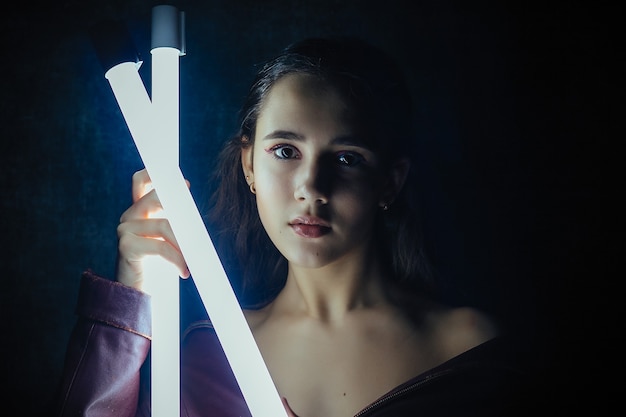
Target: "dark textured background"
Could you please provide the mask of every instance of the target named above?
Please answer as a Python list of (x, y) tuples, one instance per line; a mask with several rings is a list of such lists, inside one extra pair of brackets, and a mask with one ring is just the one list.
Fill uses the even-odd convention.
[[(598, 2), (588, 6), (554, 2), (372, 1), (341, 0), (301, 1), (169, 1), (187, 13), (187, 56), (181, 58), (181, 167), (201, 208), (212, 186), (206, 179), (216, 149), (235, 129), (236, 112), (256, 66), (288, 43), (306, 36), (344, 34), (361, 36), (388, 50), (405, 69), (417, 104), (416, 118), (421, 150), (419, 171), (423, 178), (421, 189), (428, 247), (442, 279), (462, 288), (459, 301), (479, 306), (499, 316), (511, 329), (518, 329), (543, 348), (537, 358), (547, 365), (537, 377), (555, 388), (553, 406), (578, 410), (587, 405), (597, 413), (610, 401), (612, 389), (599, 377), (623, 332), (620, 304), (612, 301), (613, 285), (619, 279), (617, 247), (607, 244), (623, 230), (623, 222), (612, 217), (614, 205), (609, 198), (623, 189), (610, 187), (619, 172), (617, 139), (610, 126), (624, 115), (610, 104), (617, 93), (613, 72), (623, 77), (625, 66), (612, 60), (624, 51), (616, 22), (619, 14)], [(1, 137), (0, 160), (2, 283), (0, 292), (2, 408), (24, 417), (44, 413), (61, 369), (65, 344), (75, 318), (73, 312), (80, 274), (86, 267), (112, 277), (116, 248), (115, 229), (120, 215), (130, 202), (130, 176), (142, 165), (86, 32), (90, 25), (108, 17), (125, 21), (145, 62), (141, 75), (149, 77), (150, 10), (156, 2), (143, 0), (105, 1), (64, 1), (38, 6), (25, 2), (4, 7), (0, 18), (3, 49), (0, 74)], [(600, 385), (606, 396), (593, 403), (582, 391)]]

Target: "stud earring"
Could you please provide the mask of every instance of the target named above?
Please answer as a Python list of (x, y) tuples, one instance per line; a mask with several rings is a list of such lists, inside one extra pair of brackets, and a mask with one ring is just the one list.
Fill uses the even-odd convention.
[(248, 182), (250, 180), (250, 176), (248, 175), (246, 175), (245, 178), (248, 183), (249, 185), (250, 191), (254, 194), (256, 194), (256, 190), (254, 185), (254, 181), (250, 182)]

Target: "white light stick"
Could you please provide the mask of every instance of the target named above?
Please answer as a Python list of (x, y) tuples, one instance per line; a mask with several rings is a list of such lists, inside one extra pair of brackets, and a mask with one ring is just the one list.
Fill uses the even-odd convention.
[[(178, 78), (178, 58), (181, 50), (170, 46), (155, 47), (155, 34), (161, 30), (157, 25), (165, 25), (161, 16), (178, 12), (171, 6), (156, 6), (153, 10), (153, 99), (151, 103), (138, 72), (138, 65), (130, 62), (118, 64), (106, 72), (105, 76), (109, 81), (147, 171), (155, 188), (221, 344), (251, 413), (255, 417), (287, 417), (286, 412), (241, 309), (195, 203), (178, 165), (178, 79), (172, 80), (173, 74), (160, 76), (160, 69), (170, 65)], [(174, 400), (166, 392), (159, 392), (157, 396), (162, 397), (158, 405), (153, 402), (152, 416), (175, 401), (175, 413), (168, 408), (167, 415), (178, 415), (180, 399)], [(161, 360), (177, 365), (174, 374), (179, 375), (179, 356), (154, 358), (155, 342), (154, 332), (156, 317), (153, 316), (153, 370), (161, 369)], [(157, 299), (153, 301), (153, 314), (160, 308)], [(163, 388), (179, 393), (178, 385), (174, 388)], [(178, 282), (170, 276), (163, 280)], [(178, 325), (178, 308), (174, 320)], [(172, 319), (173, 310), (166, 318)], [(162, 82), (169, 86), (156, 85)], [(153, 387), (153, 401), (156, 394)]]
[[(152, 322), (151, 366), (151, 403), (152, 417), (167, 417), (180, 416), (180, 314), (179, 273), (173, 265), (161, 258), (152, 258), (143, 263), (146, 268), (145, 279), (147, 284), (151, 286)], [(152, 147), (163, 153), (161, 164), (174, 167), (179, 166), (179, 93), (178, 88), (180, 51), (174, 48), (158, 47), (151, 50), (152, 60), (152, 118), (159, 130), (153, 137)], [(167, 211), (162, 214), (167, 219)]]

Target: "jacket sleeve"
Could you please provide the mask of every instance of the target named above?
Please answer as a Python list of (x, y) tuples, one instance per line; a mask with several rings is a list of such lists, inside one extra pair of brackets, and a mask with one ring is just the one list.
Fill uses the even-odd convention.
[(99, 277), (88, 271), (82, 275), (76, 311), (78, 318), (69, 340), (60, 383), (55, 401), (54, 416), (83, 416), (96, 417), (109, 416), (122, 417), (149, 416), (149, 387), (141, 377), (150, 348), (151, 329), (150, 296), (120, 283)]

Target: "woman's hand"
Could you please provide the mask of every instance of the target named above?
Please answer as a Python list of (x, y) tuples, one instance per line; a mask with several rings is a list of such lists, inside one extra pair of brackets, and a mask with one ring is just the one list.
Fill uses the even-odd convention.
[(134, 174), (132, 180), (132, 188), (133, 204), (122, 215), (117, 229), (118, 241), (117, 281), (142, 291), (144, 283), (142, 260), (149, 255), (158, 255), (175, 265), (179, 271), (180, 277), (187, 278), (190, 274), (184, 259), (169, 223), (166, 219), (158, 218), (158, 214), (163, 210), (155, 191), (151, 187), (151, 182), (147, 172), (144, 168)]

